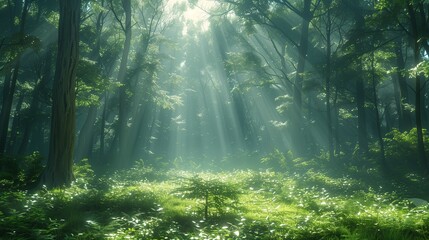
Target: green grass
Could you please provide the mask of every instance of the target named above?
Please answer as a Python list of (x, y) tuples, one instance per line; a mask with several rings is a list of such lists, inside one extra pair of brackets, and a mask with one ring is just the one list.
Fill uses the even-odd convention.
[[(271, 171), (237, 171), (213, 173), (209, 172), (194, 173), (182, 171), (171, 171), (154, 175), (153, 170), (134, 168), (107, 178), (93, 179), (93, 174), (87, 173), (70, 188), (50, 190), (43, 189), (33, 193), (15, 190), (4, 191), (0, 196), (0, 239), (429, 239), (429, 210), (427, 206), (415, 207), (398, 193), (388, 192), (359, 180), (344, 176), (335, 178), (323, 173), (312, 171), (288, 174)], [(207, 218), (203, 217), (204, 202), (198, 195), (194, 198), (181, 192), (187, 180), (196, 177), (209, 180), (206, 184), (219, 184), (210, 189), (214, 194), (216, 186), (234, 186), (238, 191), (238, 196), (233, 205), (226, 204), (218, 211), (211, 211)]]

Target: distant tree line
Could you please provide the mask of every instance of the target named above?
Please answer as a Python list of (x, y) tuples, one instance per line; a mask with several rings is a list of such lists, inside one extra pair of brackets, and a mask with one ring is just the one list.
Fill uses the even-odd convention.
[(164, 161), (182, 154), (196, 155), (234, 153), (238, 150), (268, 152), (278, 149), (292, 152), (297, 157), (309, 157), (325, 152), (330, 160), (337, 161), (343, 155), (354, 155), (363, 161), (376, 152), (379, 166), (388, 169), (385, 137), (394, 132), (415, 132), (417, 159), (404, 159), (427, 174), (429, 170), (425, 137), (429, 122), (428, 54), (429, 50), (429, 2), (422, 0), (411, 1), (297, 0), (217, 0), (218, 5), (210, 11), (210, 24), (207, 29), (183, 16), (189, 6), (198, 5), (198, 1), (181, 2), (172, 8), (168, 0), (100, 0), (60, 1), (56, 4), (46, 0), (0, 1), (0, 91), (0, 151), (2, 155), (26, 155), (38, 150), (48, 161), (41, 182), (50, 186), (69, 184), (73, 179), (71, 168), (74, 161), (88, 158), (93, 165), (103, 168), (117, 168), (130, 166), (140, 158)]

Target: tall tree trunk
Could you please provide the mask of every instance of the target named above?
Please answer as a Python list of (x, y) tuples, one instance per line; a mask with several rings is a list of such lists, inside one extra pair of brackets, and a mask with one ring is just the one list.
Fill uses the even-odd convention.
[[(421, 80), (421, 76), (416, 76), (415, 80), (416, 98), (415, 111), (416, 125), (417, 133), (418, 153), (421, 167), (423, 168), (426, 174), (428, 174), (429, 170), (428, 164), (425, 151), (425, 147), (423, 137), (422, 115), (422, 102), (421, 95), (422, 89)], [(415, 51), (415, 55), (420, 53)]]
[[(4, 83), (3, 92), (3, 97), (2, 108), (0, 114), (0, 154), (5, 152), (6, 146), (7, 136), (9, 128), (9, 121), (17, 82), (19, 72), (20, 64), (20, 60), (21, 56), (19, 54), (14, 61), (13, 68), (13, 72), (12, 70), (6, 75)], [(24, 5), (21, 9), (20, 1), (15, 1), (15, 12), (17, 9), (22, 10), (21, 14), (20, 23), (19, 34), (20, 38), (18, 44), (22, 44), (23, 36), (24, 38), (26, 20), (29, 7), (29, 0), (25, 0)], [(13, 7), (10, 3), (8, 7)], [(14, 14), (11, 16), (16, 16), (19, 14)]]
[(294, 104), (293, 103), (292, 122), (293, 126), (292, 133), (294, 141), (294, 148), (298, 156), (306, 153), (306, 147), (303, 121), (304, 119), (302, 109), (302, 87), (304, 79), (304, 74), (307, 56), (308, 48), (308, 37), (310, 20), (312, 19), (311, 4), (312, 0), (304, 0), (304, 6), (302, 11), (302, 15), (301, 32), (299, 45), (298, 50), (298, 60), (295, 79), (294, 86), (293, 94), (293, 98)]
[(308, 39), (309, 27), (310, 21), (312, 17), (311, 10), (311, 0), (304, 0), (304, 7), (302, 13), (303, 13), (302, 20), (300, 40), (299, 45), (298, 52), (299, 54), (294, 86), (295, 86), (294, 91), (294, 100), (297, 110), (301, 111), (302, 107), (302, 85), (304, 80), (303, 75), (305, 70), (306, 60), (308, 48)]
[(332, 55), (331, 49), (332, 45), (331, 38), (332, 29), (331, 10), (331, 3), (329, 0), (326, 7), (327, 8), (326, 41), (326, 77), (325, 75), (326, 93), (325, 101), (326, 103), (327, 120), (328, 142), (329, 158), (331, 161), (334, 157), (334, 142), (332, 121), (331, 102), (331, 53)]
[[(44, 90), (48, 84), (51, 80), (52, 76), (51, 71), (52, 67), (53, 53), (53, 47), (49, 46), (48, 47), (45, 57), (46, 57), (44, 63), (43, 72), (40, 81), (36, 85), (32, 93), (32, 98), (29, 109), (26, 115), (23, 120), (24, 124), (24, 128), (22, 136), (21, 143), (18, 149), (18, 153), (22, 154), (26, 153), (28, 144), (33, 130), (36, 123), (40, 122), (40, 115), (39, 111), (41, 110), (40, 96), (42, 95)], [(42, 142), (42, 139), (39, 139), (38, 142)], [(35, 148), (39, 151), (41, 150)]]
[[(359, 149), (360, 153), (365, 154), (368, 152), (368, 143), (367, 128), (366, 119), (365, 98), (365, 89), (363, 77), (361, 73), (359, 73), (356, 82), (356, 101), (358, 113), (358, 139)], [(362, 63), (357, 63), (360, 64)]]
[[(356, 102), (358, 113), (358, 140), (359, 150), (360, 154), (368, 154), (368, 142), (367, 127), (366, 118), (365, 97), (366, 99), (365, 83), (363, 74), (363, 65), (362, 60), (359, 56), (356, 63), (357, 67), (356, 92)], [(356, 25), (359, 30), (359, 32), (363, 32), (365, 25), (365, 21), (363, 11), (359, 5), (356, 11)], [(357, 45), (357, 49), (364, 49), (364, 43), (362, 39), (358, 39)]]
[(79, 133), (77, 140), (77, 145), (75, 149), (75, 160), (78, 161), (83, 160), (81, 159), (86, 158), (90, 159), (92, 151), (92, 148), (94, 144), (94, 135), (93, 126), (94, 126), (97, 119), (97, 111), (98, 107), (94, 105), (92, 105), (87, 112), (87, 116), (85, 120), (84, 124), (80, 130)]
[(3, 89), (3, 97), (2, 108), (0, 114), (0, 154), (5, 152), (6, 148), (7, 137), (9, 130), (9, 122), (15, 90), (16, 87), (19, 68), (19, 59), (14, 68), (12, 72), (7, 74), (5, 78)]
[[(95, 135), (96, 135), (94, 126), (97, 120), (98, 105), (91, 105), (88, 110), (86, 119), (82, 127), (79, 132), (77, 139), (77, 146), (75, 150), (75, 160), (79, 161), (84, 158), (87, 158), (91, 160), (92, 156)], [(96, 39), (92, 49), (91, 56), (98, 64), (102, 66), (100, 54), (101, 44), (101, 36), (103, 28), (104, 23), (103, 19), (104, 19), (105, 14), (102, 10), (97, 17), (95, 31), (96, 35)], [(103, 8), (104, 6), (104, 1), (102, 0), (100, 3)], [(103, 149), (104, 147), (104, 139), (103, 141)]]
[(80, 0), (60, 0), (60, 16), (58, 34), (58, 47), (56, 67), (53, 90), (53, 96), (49, 155), (47, 165), (40, 182), (48, 187), (59, 187), (70, 184), (73, 179), (73, 174), (72, 170), (73, 162), (73, 154), (75, 131), (75, 125), (76, 71), (79, 55), (79, 39), (80, 17), (80, 9), (81, 5)]
[(124, 48), (122, 54), (120, 66), (118, 74), (118, 82), (123, 83), (119, 90), (119, 106), (118, 125), (117, 129), (116, 134), (118, 138), (118, 146), (116, 159), (114, 159), (114, 165), (119, 166), (121, 162), (125, 161), (127, 157), (127, 149), (128, 143), (127, 139), (128, 129), (127, 125), (129, 114), (128, 115), (129, 107), (129, 98), (128, 93), (129, 87), (129, 83), (126, 78), (129, 52), (130, 52), (132, 31), (131, 26), (131, 0), (122, 0), (122, 4), (125, 14), (125, 22), (124, 31), (125, 35)]
[(102, 159), (104, 159), (105, 153), (105, 132), (106, 124), (107, 110), (108, 96), (106, 91), (105, 90), (104, 97), (104, 102), (103, 109), (100, 122), (100, 140), (99, 161)]
[(374, 53), (372, 53), (371, 58), (371, 66), (372, 84), (373, 98), (373, 102), (375, 110), (376, 121), (377, 135), (379, 143), (380, 151), (380, 165), (382, 170), (386, 173), (388, 172), (387, 165), (385, 155), (385, 148), (382, 131), (381, 126), (381, 122), (378, 104), (377, 84), (376, 81), (375, 64)]
[[(416, 73), (415, 82), (415, 118), (416, 122), (418, 151), (419, 159), (419, 163), (418, 163), (423, 170), (425, 174), (428, 174), (429, 172), (428, 164), (425, 151), (425, 147), (423, 138), (422, 115), (422, 97), (421, 93), (422, 91), (421, 76)], [(415, 65), (419, 64), (421, 60), (420, 51), (420, 45), (421, 37), (418, 29), (416, 13), (414, 7), (414, 3), (409, 0), (407, 0), (407, 9), (410, 19), (411, 28), (414, 59), (414, 63)]]
[(339, 91), (338, 87), (336, 87), (333, 101), (333, 109), (334, 115), (333, 117), (334, 121), (333, 125), (335, 125), (334, 137), (335, 139), (335, 153), (339, 154), (340, 152), (341, 154), (341, 148), (340, 133), (339, 129), (340, 129), (339, 115), (338, 98)]
[(25, 96), (26, 95), (21, 93), (16, 104), (14, 114), (12, 121), (10, 136), (6, 150), (7, 153), (12, 154), (16, 152), (16, 145), (18, 134), (19, 129), (22, 125), (22, 113), (21, 111)]
[(405, 63), (402, 48), (402, 39), (395, 40), (395, 49), (396, 65), (398, 70), (396, 74), (397, 82), (394, 86), (399, 89), (395, 89), (396, 94), (395, 95), (396, 106), (398, 114), (399, 127), (400, 131), (409, 131), (412, 127), (412, 118), (411, 113), (405, 110), (403, 106), (405, 104), (410, 104), (408, 93), (408, 87), (406, 77), (402, 74), (405, 69)]

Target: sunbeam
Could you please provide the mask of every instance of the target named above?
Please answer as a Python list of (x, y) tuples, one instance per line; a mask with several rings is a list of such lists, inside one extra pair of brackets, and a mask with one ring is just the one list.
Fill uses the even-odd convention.
[(41, 0), (0, 0), (0, 239), (182, 239), (205, 240), (230, 239), (402, 239), (429, 239), (429, 132), (429, 43), (428, 38), (429, 0), (386, 1), (324, 0)]

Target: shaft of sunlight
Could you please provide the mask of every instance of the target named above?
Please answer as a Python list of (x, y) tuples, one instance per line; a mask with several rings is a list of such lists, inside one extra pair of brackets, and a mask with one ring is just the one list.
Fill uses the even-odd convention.
[(181, 8), (185, 10), (182, 15), (183, 19), (182, 21), (185, 22), (185, 26), (182, 32), (183, 36), (187, 34), (189, 29), (188, 25), (199, 26), (200, 30), (204, 32), (209, 29), (210, 21), (209, 23), (210, 16), (209, 11), (217, 6), (217, 2), (213, 0), (199, 0), (194, 4), (189, 3), (189, 1), (185, 0), (169, 0), (166, 7), (170, 11), (174, 11), (175, 8)]

